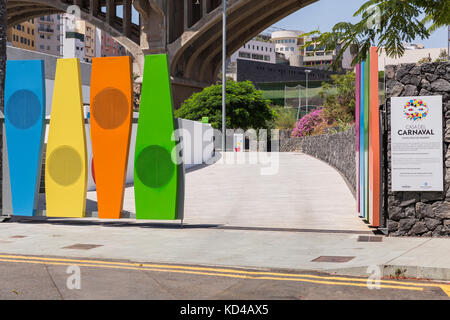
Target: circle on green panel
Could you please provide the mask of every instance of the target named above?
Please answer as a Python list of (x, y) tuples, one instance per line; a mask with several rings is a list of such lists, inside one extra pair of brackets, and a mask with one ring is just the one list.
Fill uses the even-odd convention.
[(136, 160), (135, 166), (137, 175), (143, 184), (151, 188), (159, 188), (168, 184), (174, 173), (175, 169), (175, 165), (172, 161), (170, 153), (165, 149), (157, 145), (152, 145), (143, 149), (139, 154)]

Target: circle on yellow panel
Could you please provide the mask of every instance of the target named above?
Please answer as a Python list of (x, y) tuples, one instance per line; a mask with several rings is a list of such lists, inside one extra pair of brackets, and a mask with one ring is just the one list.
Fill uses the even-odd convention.
[(80, 156), (78, 152), (73, 148), (69, 146), (61, 146), (54, 150), (49, 157), (48, 163), (47, 164), (50, 177), (58, 184), (62, 186), (70, 186), (78, 180), (82, 173), (82, 161)]

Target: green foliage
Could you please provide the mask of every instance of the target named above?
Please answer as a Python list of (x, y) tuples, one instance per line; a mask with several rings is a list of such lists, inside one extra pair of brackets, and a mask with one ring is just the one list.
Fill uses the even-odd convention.
[(423, 57), (425, 58), (421, 58), (418, 62), (419, 66), (421, 64), (432, 62), (432, 59), (429, 57)]
[[(418, 38), (427, 39), (433, 31), (442, 26), (450, 25), (450, 0), (368, 0), (353, 16), (361, 16), (361, 20), (355, 24), (347, 22), (341, 22), (335, 25), (330, 32), (321, 33), (317, 30), (301, 36), (317, 36), (314, 40), (306, 42), (303, 48), (317, 42), (318, 47), (325, 47), (325, 50), (333, 50), (340, 48), (337, 58), (338, 62), (342, 61), (344, 52), (349, 48), (355, 56), (352, 63), (356, 64), (366, 59), (371, 46), (376, 45), (383, 48), (389, 57), (402, 57), (405, 51), (404, 43), (413, 41)], [(337, 68), (341, 63), (334, 63), (332, 67)], [(427, 28), (426, 24), (432, 24)]]
[[(277, 115), (275, 111), (269, 105), (270, 101), (263, 98), (262, 92), (257, 90), (250, 81), (240, 82), (228, 80), (226, 90), (227, 94), (226, 101), (226, 124), (227, 128), (239, 128), (245, 130), (251, 128), (256, 129), (267, 128), (270, 122), (274, 121)], [(193, 94), (189, 99), (185, 101), (181, 108), (175, 111), (175, 116), (181, 118), (197, 121), (201, 121), (202, 117), (209, 117), (209, 121), (213, 128), (221, 129), (222, 125), (222, 84), (209, 86), (199, 93)]]
[(447, 50), (443, 49), (445, 50), (441, 50), (439, 57), (434, 61), (436, 62), (444, 62), (448, 61), (448, 57)]
[(332, 75), (333, 83), (331, 84), (324, 84), (322, 92), (320, 94), (325, 100), (323, 107), (323, 114), (324, 118), (331, 127), (338, 126), (342, 127), (345, 124), (353, 123), (355, 119), (355, 75), (352, 71), (345, 74), (341, 75)]
[(277, 114), (273, 127), (276, 129), (292, 129), (294, 128), (297, 121), (298, 108), (292, 108), (276, 107), (274, 108)]

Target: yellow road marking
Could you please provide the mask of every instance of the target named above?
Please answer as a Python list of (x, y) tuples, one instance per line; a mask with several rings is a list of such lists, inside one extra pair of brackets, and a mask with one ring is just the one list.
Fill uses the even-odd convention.
[[(80, 263), (97, 264), (108, 265), (127, 266), (143, 268), (152, 268), (175, 269), (199, 271), (217, 272), (248, 275), (262, 275), (283, 277), (302, 278), (306, 278), (326, 280), (344, 281), (363, 282), (367, 282), (367, 279), (345, 277), (333, 276), (323, 276), (299, 274), (280, 273), (259, 271), (250, 271), (221, 268), (183, 266), (175, 265), (130, 263), (122, 262), (116, 262), (97, 260), (63, 259), (65, 258), (51, 258), (31, 256), (7, 255), (0, 255), (0, 258), (15, 259), (37, 260), (48, 261), (62, 261), (76, 263)], [(407, 286), (432, 287), (439, 287), (446, 284), (419, 283), (409, 282), (402, 282), (402, 285)], [(393, 284), (398, 284), (398, 281), (390, 280), (380, 280), (380, 283)]]
[[(176, 273), (189, 274), (202, 275), (235, 278), (259, 280), (268, 280), (287, 281), (304, 282), (322, 284), (348, 286), (367, 287), (366, 284), (359, 283), (341, 282), (323, 281), (307, 279), (284, 278), (261, 276), (239, 275), (227, 273), (219, 273), (203, 272), (184, 270), (164, 269), (156, 268), (134, 267), (130, 267), (113, 265), (91, 264), (86, 264), (76, 264), (79, 266), (99, 268), (121, 269), (130, 270), (148, 271), (161, 272)], [(32, 264), (60, 265), (69, 266), (73, 264), (66, 262), (54, 262), (31, 260), (0, 259), (0, 261), (5, 262), (25, 263)], [(380, 285), (380, 288), (405, 290), (416, 291), (423, 291), (423, 288), (417, 287), (385, 285)]]

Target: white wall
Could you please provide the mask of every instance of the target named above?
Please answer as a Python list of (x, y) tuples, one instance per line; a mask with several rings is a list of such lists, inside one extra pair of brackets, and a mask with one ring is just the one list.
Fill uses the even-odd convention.
[[(178, 119), (180, 127), (186, 130), (183, 139), (183, 146), (184, 164), (186, 169), (202, 164), (213, 157), (214, 148), (213, 141), (213, 132), (210, 124), (204, 124), (194, 121), (182, 119)], [(135, 147), (137, 128), (138, 123), (133, 123), (127, 169), (126, 184), (133, 184), (134, 180), (134, 167)], [(90, 125), (86, 123), (86, 130), (88, 170), (88, 191), (94, 191), (96, 189), (92, 174), (92, 145), (90, 135)], [(46, 126), (45, 139), (45, 143), (47, 143), (49, 127), (48, 123)], [(135, 120), (138, 118), (138, 113), (134, 113)], [(89, 107), (85, 107), (85, 115), (87, 111)]]
[[(276, 63), (275, 46), (273, 43), (253, 40), (251, 40), (233, 54), (230, 58), (230, 62), (236, 62), (237, 59), (249, 60), (270, 63)], [(251, 56), (254, 54), (266, 56), (270, 58), (268, 61), (251, 58), (247, 58), (239, 56), (239, 52), (247, 53)]]
[(423, 58), (431, 57), (432, 61), (436, 60), (444, 49), (446, 51), (448, 50), (445, 48), (427, 48), (429, 49), (424, 49), (406, 50), (404, 55), (400, 58), (391, 58), (387, 57), (385, 51), (382, 51), (379, 55), (379, 71), (384, 71), (386, 65), (397, 65), (403, 63), (416, 63)]

